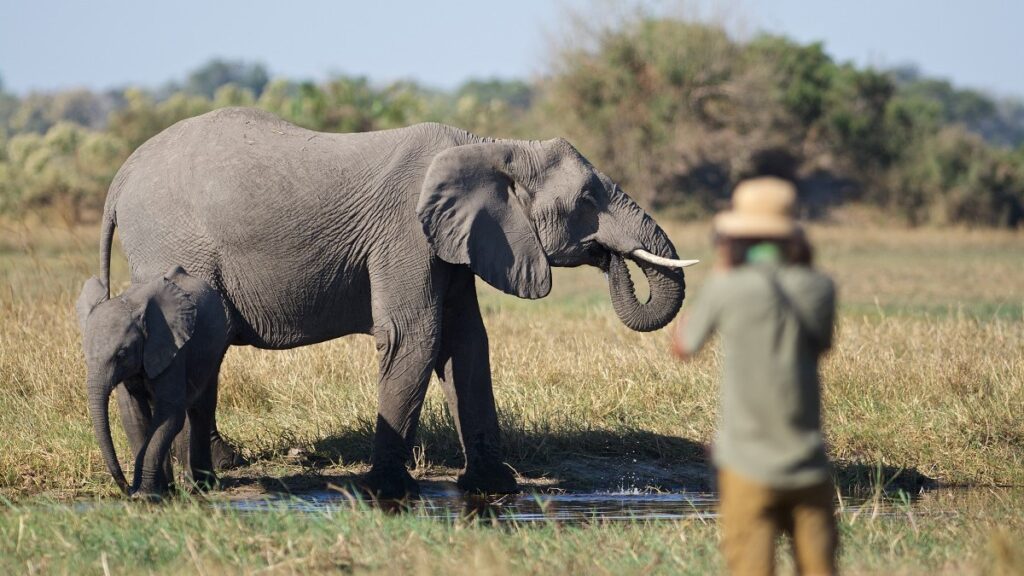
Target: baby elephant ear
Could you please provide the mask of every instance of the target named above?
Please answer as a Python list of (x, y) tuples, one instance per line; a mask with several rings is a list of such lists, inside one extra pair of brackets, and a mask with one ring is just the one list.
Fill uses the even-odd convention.
[(157, 285), (146, 301), (143, 316), (145, 339), (143, 355), (143, 363), (146, 374), (151, 378), (156, 377), (168, 368), (178, 353), (194, 334), (196, 319), (196, 307), (190, 296), (176, 284), (165, 278), (159, 278), (153, 281)]
[(96, 306), (108, 298), (108, 293), (107, 288), (99, 278), (93, 276), (84, 283), (76, 303), (76, 308), (80, 329), (84, 330), (86, 321), (89, 315)]

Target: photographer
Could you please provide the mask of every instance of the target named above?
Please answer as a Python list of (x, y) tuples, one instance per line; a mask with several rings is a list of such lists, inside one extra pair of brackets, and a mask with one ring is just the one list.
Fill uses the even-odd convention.
[(773, 574), (776, 538), (780, 532), (791, 536), (799, 572), (803, 574), (835, 574), (838, 536), (833, 503), (834, 490), (821, 429), (821, 409), (818, 358), (831, 347), (835, 312), (835, 291), (831, 279), (811, 268), (811, 246), (792, 216), (797, 193), (790, 182), (771, 176), (742, 181), (734, 192), (732, 209), (715, 216), (714, 227), (717, 260), (715, 271), (673, 331), (673, 352), (684, 360), (697, 353), (712, 333), (719, 332), (725, 356), (718, 429), (712, 457), (718, 470), (723, 551), (729, 571), (735, 574)]

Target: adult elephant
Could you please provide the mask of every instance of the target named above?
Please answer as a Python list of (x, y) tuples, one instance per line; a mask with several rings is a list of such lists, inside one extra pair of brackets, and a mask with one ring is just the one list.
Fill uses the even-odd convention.
[[(614, 309), (623, 322), (633, 330), (650, 331), (666, 325), (680, 309), (685, 285), (672, 243), (650, 217), (564, 140), (522, 141), (484, 138), (437, 123), (355, 135), (306, 131), (258, 109), (226, 108), (179, 122), (146, 142), (128, 159), (115, 178), (105, 202), (101, 243), (103, 278), (109, 278), (110, 243), (116, 225), (135, 282), (146, 281), (177, 265), (221, 290), (231, 304), (241, 344), (270, 349), (292, 348), (355, 333), (374, 334), (379, 355), (378, 410), (371, 469), (364, 482), (383, 497), (417, 492), (406, 467), (431, 370), (439, 374), (467, 460), (457, 483), (465, 490), (495, 493), (515, 491), (516, 480), (501, 460), (499, 432), (491, 382), (487, 338), (475, 291), (474, 273), (499, 290), (524, 298), (543, 298), (551, 288), (551, 266), (594, 265), (607, 272)], [(636, 298), (623, 258), (636, 259), (649, 280), (651, 295), (645, 304)]]

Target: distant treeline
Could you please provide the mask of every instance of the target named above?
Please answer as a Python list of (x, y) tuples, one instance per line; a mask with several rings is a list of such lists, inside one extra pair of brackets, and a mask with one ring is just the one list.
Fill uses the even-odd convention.
[(1024, 224), (1024, 103), (957, 88), (907, 68), (892, 70), (863, 69), (833, 60), (818, 43), (801, 44), (780, 36), (762, 35), (740, 43), (717, 26), (674, 19), (638, 16), (612, 26), (583, 31), (588, 42), (554, 49), (550, 72), (534, 81), (472, 80), (453, 91), (438, 91), (407, 81), (381, 86), (364, 77), (337, 76), (319, 83), (270, 78), (263, 65), (215, 60), (194, 71), (182, 82), (151, 91), (135, 88), (97, 93), (79, 90), (16, 97), (0, 89), (0, 213), (18, 215), (31, 210), (60, 214), (71, 222), (95, 217), (116, 170), (131, 151), (157, 132), (182, 119), (224, 106), (258, 106), (311, 129), (344, 132), (384, 129), (437, 120), (483, 135), (534, 138), (565, 136), (644, 205), (681, 216), (700, 217), (721, 206), (738, 178), (760, 173), (780, 174), (797, 180), (809, 214), (820, 213), (839, 202), (856, 201), (877, 206), (914, 224), (956, 224), (1017, 227)]

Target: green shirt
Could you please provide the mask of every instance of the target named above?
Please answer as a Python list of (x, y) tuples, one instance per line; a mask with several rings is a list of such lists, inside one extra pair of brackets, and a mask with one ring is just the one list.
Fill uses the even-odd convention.
[(830, 473), (820, 423), (820, 386), (818, 376), (818, 359), (831, 345), (835, 312), (835, 289), (830, 278), (805, 266), (781, 266), (771, 262), (744, 265), (710, 279), (689, 309), (682, 338), (684, 350), (695, 354), (714, 331), (719, 332), (725, 354), (719, 426), (713, 452), (715, 464), (775, 488), (800, 488), (824, 481)]

